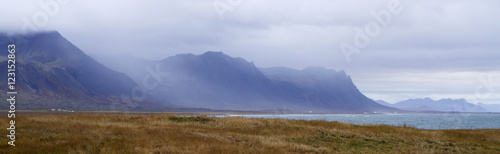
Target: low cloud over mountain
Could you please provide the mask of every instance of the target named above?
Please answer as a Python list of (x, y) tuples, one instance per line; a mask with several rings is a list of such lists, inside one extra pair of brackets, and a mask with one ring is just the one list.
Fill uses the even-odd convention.
[(359, 113), (368, 112), (391, 112), (399, 110), (379, 105), (362, 94), (356, 87), (349, 76), (343, 71), (336, 71), (318, 67), (310, 67), (303, 70), (299, 70), (283, 67), (264, 68), (258, 69), (253, 63), (240, 58), (233, 58), (221, 52), (207, 52), (201, 55), (181, 54), (158, 61), (151, 61), (129, 58), (126, 63), (116, 61), (112, 61), (108, 58), (101, 61), (118, 70), (126, 73), (143, 86), (148, 95), (158, 100), (172, 103), (179, 106), (218, 109), (245, 110), (268, 110), (283, 109), (296, 111), (331, 112), (344, 113), (355, 112)]
[[(138, 109), (137, 102), (133, 102), (129, 99), (124, 99), (119, 96), (128, 93), (137, 84), (126, 75), (112, 70), (97, 62), (67, 40), (57, 32), (42, 32), (26, 35), (10, 35), (0, 34), (0, 39), (10, 41), (16, 45), (16, 89), (19, 102), (17, 106), (20, 109), (42, 109), (59, 108), (77, 110), (130, 110), (143, 109), (146, 107), (151, 109), (161, 107), (160, 103), (144, 102)], [(7, 66), (6, 58), (2, 58), (3, 63), (0, 63), (0, 73), (7, 77)], [(1, 41), (0, 46), (7, 46), (7, 42)], [(7, 87), (7, 82), (1, 82), (0, 86)]]
[[(77, 110), (164, 110), (168, 107), (197, 108), (224, 110), (281, 110), (303, 112), (334, 112), (338, 113), (387, 112), (400, 111), (396, 109), (380, 105), (363, 95), (356, 87), (349, 76), (343, 71), (328, 70), (324, 68), (311, 67), (303, 70), (298, 70), (281, 67), (259, 69), (253, 63), (240, 58), (233, 58), (221, 52), (207, 52), (201, 55), (181, 54), (158, 61), (153, 61), (115, 57), (115, 61), (120, 61), (112, 66), (112, 60), (100, 60), (105, 63), (109, 63), (116, 71), (112, 70), (92, 59), (57, 32), (45, 32), (26, 35), (17, 35), (13, 36), (1, 35), (3, 40), (9, 40), (13, 38), (24, 38), (25, 42), (17, 42), (17, 77), (19, 96), (22, 103), (18, 107), (22, 109), (32, 109), (65, 108)], [(6, 65), (1, 72), (6, 73)], [(0, 45), (7, 46), (5, 42)]]

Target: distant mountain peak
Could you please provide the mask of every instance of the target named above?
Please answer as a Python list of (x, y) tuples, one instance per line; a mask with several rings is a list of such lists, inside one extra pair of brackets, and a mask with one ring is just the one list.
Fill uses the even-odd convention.
[(32, 33), (27, 35), (44, 35), (53, 36), (62, 37), (62, 35), (57, 31), (41, 31), (43, 32)]
[(20, 38), (18, 37), (29, 38), (27, 39), (37, 36), (45, 35), (50, 36), (61, 36), (61, 34), (57, 31), (51, 30), (49, 31), (41, 31), (25, 33), (12, 33), (0, 32), (0, 35), (4, 35), (8, 37), (15, 37)]
[[(434, 100), (428, 97), (426, 97), (422, 100), (434, 101)], [(418, 99), (417, 98), (417, 100), (418, 100)]]
[(225, 54), (221, 51), (208, 51), (202, 54), (203, 55), (227, 55)]
[(432, 102), (436, 101), (428, 97), (424, 97), (426, 98), (414, 98), (406, 100), (405, 102)]
[(227, 55), (222, 52), (218, 52), (208, 51), (202, 54), (197, 56), (198, 57), (199, 57), (205, 60), (228, 60), (233, 58)]
[[(399, 102), (390, 106), (405, 110), (423, 111), (424, 109), (428, 111), (432, 111), (453, 112), (484, 112), (488, 111), (481, 107), (468, 102), (464, 99), (454, 99), (448, 98), (437, 100), (437, 101), (427, 97), (428, 98), (418, 99), (411, 99)], [(428, 109), (426, 109), (421, 107), (425, 107)]]
[(87, 55), (77, 47), (65, 38), (57, 31), (47, 31), (43, 32), (27, 34), (16, 34), (16, 38), (22, 37), (26, 39), (23, 45), (19, 45), (18, 50), (23, 51), (18, 53), (19, 59), (24, 59), (32, 61), (37, 61), (43, 63), (55, 63), (66, 66), (69, 65), (78, 65), (87, 61), (91, 61), (94, 60)]
[(323, 67), (314, 66), (310, 66), (306, 68), (305, 67), (304, 71), (327, 71), (329, 70)]
[[(199, 57), (205, 60), (210, 61), (220, 61), (227, 62), (231, 63), (234, 62), (242, 64), (250, 64), (254, 67), (253, 62), (249, 62), (242, 58), (238, 57), (232, 57), (222, 52), (218, 51), (208, 51), (200, 55), (197, 56)], [(194, 55), (192, 56), (196, 56), (197, 55)]]

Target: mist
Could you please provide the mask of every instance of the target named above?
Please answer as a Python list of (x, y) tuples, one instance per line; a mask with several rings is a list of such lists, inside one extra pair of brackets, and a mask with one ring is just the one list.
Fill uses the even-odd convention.
[[(130, 1), (62, 1), (50, 0), (37, 3), (27, 0), (6, 2), (6, 7), (0, 11), (2, 13), (0, 26), (4, 32), (27, 32), (22, 28), (34, 30), (56, 30), (87, 54), (110, 67), (114, 67), (118, 70), (126, 69), (128, 61), (116, 61), (117, 57), (134, 57), (149, 60), (161, 60), (174, 55), (188, 53), (201, 54), (207, 51), (221, 51), (233, 57), (241, 57), (255, 64), (259, 68), (283, 66), (301, 70), (310, 66), (318, 66), (336, 70), (345, 70), (352, 78), (359, 89), (371, 98), (395, 102), (411, 98), (465, 98), (471, 102), (499, 103), (500, 61), (499, 49), (500, 31), (499, 1), (491, 0), (468, 1), (464, 0), (448, 0), (436, 2), (431, 0), (415, 1), (400, 0), (348, 1), (335, 1), (319, 0), (312, 3), (295, 0), (264, 1), (260, 0), (221, 1), (150, 1), (146, 2)], [(356, 29), (361, 30), (366, 35), (366, 28), (373, 33), (366, 45), (356, 47), (356, 39), (360, 34)], [(397, 9), (385, 24), (379, 21), (381, 12), (389, 11), (391, 7)], [(355, 52), (345, 52), (341, 47), (342, 42), (360, 49)]]

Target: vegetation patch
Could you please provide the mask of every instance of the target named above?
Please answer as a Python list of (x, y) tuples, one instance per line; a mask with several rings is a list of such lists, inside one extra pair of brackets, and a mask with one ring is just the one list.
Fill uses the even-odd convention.
[(176, 122), (195, 122), (206, 123), (212, 121), (214, 121), (214, 119), (206, 117), (206, 116), (187, 117), (183, 116), (172, 116), (174, 117), (169, 117), (169, 120)]
[[(35, 115), (21, 115), (15, 119), (20, 122), (16, 124), (16, 148), (6, 145), (8, 138), (1, 138), (0, 153), (409, 153), (500, 153), (500, 129), (480, 130), (420, 130), (415, 128), (380, 125), (356, 125), (338, 122), (314, 121), (275, 119), (260, 119), (237, 117), (214, 118), (203, 116), (180, 116), (169, 114), (132, 115), (124, 114), (62, 114), (50, 115), (39, 114)], [(0, 127), (8, 128), (8, 118), (0, 118)]]

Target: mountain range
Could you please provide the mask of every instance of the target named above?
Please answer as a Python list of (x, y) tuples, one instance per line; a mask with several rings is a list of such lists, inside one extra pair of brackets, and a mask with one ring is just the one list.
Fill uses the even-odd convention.
[[(99, 61), (116, 70), (125, 73), (130, 76), (139, 84), (143, 84), (149, 73), (146, 68), (154, 69), (159, 74), (168, 74), (167, 76), (163, 76), (158, 86), (147, 94), (158, 100), (173, 102), (177, 105), (187, 107), (198, 107), (216, 109), (247, 110), (279, 110), (302, 111), (348, 113), (379, 112), (393, 112), (399, 110), (382, 106), (363, 95), (356, 87), (349, 76), (343, 71), (336, 71), (318, 67), (310, 67), (303, 70), (297, 70), (285, 67), (257, 68), (253, 62), (249, 62), (241, 58), (230, 57), (221, 52), (213, 52), (209, 51), (200, 55), (188, 54), (180, 54), (157, 61), (151, 61), (128, 57), (125, 64), (105, 58)], [(159, 81), (151, 79), (152, 83)]]
[(478, 103), (479, 104), (473, 104), (468, 102), (464, 99), (449, 99), (433, 100), (429, 98), (424, 98), (422, 99), (411, 99), (403, 101), (393, 104), (388, 103), (382, 100), (377, 100), (376, 102), (382, 105), (397, 108), (403, 110), (412, 111), (416, 111), (420, 112), (422, 111), (445, 112), (500, 112), (500, 105), (494, 105)]
[[(363, 95), (344, 71), (337, 71), (316, 67), (310, 67), (303, 70), (297, 70), (283, 67), (265, 68), (257, 68), (253, 62), (249, 62), (242, 58), (231, 57), (221, 52), (207, 52), (201, 55), (187, 54), (180, 54), (160, 60), (142, 60), (134, 58), (129, 59), (113, 58), (119, 63), (111, 64), (113, 60), (102, 60), (109, 68), (90, 57), (58, 33), (53, 31), (16, 36), (28, 39), (21, 44), (17, 45), (16, 81), (19, 94), (19, 109), (36, 109), (63, 108), (75, 110), (149, 110), (162, 111), (174, 108), (200, 108), (222, 110), (268, 111), (279, 109), (288, 111), (324, 113), (396, 112), (401, 110), (380, 105)], [(6, 76), (6, 68), (5, 56), (3, 56), (0, 71)], [(7, 40), (13, 37), (0, 33), (0, 39)], [(138, 93), (148, 96), (139, 100), (133, 95)], [(1, 41), (0, 46), (7, 46), (7, 41)], [(0, 86), (7, 87), (6, 82), (2, 82)]]

